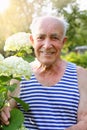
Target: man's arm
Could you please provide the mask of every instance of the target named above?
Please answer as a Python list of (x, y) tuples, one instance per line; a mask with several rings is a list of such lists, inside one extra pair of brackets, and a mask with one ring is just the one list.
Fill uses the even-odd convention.
[(79, 67), (77, 69), (78, 77), (78, 81), (79, 87), (78, 85), (80, 94), (80, 100), (78, 110), (78, 117), (77, 124), (74, 125), (66, 129), (67, 130), (87, 130), (87, 70), (83, 68)]
[[(11, 93), (10, 92), (10, 96), (14, 97), (18, 97), (20, 93), (20, 81), (16, 80), (17, 79), (12, 79), (10, 82), (11, 86), (13, 84), (17, 84), (17, 88)], [(17, 105), (15, 100), (13, 99), (12, 98), (9, 102), (12, 109), (13, 108), (17, 106)]]

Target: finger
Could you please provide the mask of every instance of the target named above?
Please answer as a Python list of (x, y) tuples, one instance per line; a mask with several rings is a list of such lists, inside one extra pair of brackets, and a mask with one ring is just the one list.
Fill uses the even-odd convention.
[(0, 117), (2, 122), (7, 125), (9, 124), (10, 112), (11, 109), (8, 107), (4, 108), (1, 112), (1, 113)]
[(10, 114), (11, 108), (9, 107), (4, 107), (3, 111), (4, 113), (7, 117), (8, 118), (10, 118)]

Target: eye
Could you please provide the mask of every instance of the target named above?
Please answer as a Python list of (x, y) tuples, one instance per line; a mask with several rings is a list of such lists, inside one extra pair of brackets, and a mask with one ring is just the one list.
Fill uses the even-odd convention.
[(41, 36), (37, 37), (37, 39), (44, 39), (42, 38), (44, 37)]
[(51, 39), (54, 40), (59, 40), (59, 37), (57, 36), (51, 36)]
[(44, 40), (45, 38), (45, 36), (41, 35), (37, 37), (37, 40)]

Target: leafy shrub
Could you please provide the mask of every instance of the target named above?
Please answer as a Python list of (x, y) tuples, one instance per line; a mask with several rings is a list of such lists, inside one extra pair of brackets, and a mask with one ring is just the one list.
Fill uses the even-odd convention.
[(79, 66), (81, 66), (85, 68), (87, 68), (87, 52), (83, 53), (83, 54), (72, 52), (68, 54), (67, 53), (64, 57), (63, 55), (62, 58), (68, 61), (75, 63)]

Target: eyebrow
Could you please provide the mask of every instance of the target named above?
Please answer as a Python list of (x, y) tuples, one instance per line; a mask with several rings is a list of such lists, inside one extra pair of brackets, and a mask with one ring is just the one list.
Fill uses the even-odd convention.
[(60, 36), (56, 33), (52, 34), (50, 35), (52, 36)]
[(45, 36), (47, 34), (38, 33), (40, 34), (36, 34), (36, 36)]
[(61, 37), (58, 33), (55, 33), (50, 35), (52, 37), (56, 37), (61, 38)]
[[(46, 36), (46, 34), (42, 33), (38, 34), (35, 35), (37, 36), (41, 35), (42, 36)], [(59, 34), (55, 33), (54, 33), (49, 36), (59, 36)]]
[[(58, 33), (54, 33), (49, 35), (51, 36), (49, 37), (56, 37), (61, 38), (61, 37)], [(44, 36), (43, 37), (47, 35), (43, 33), (38, 33), (40, 34), (36, 34), (36, 37), (40, 36)]]

